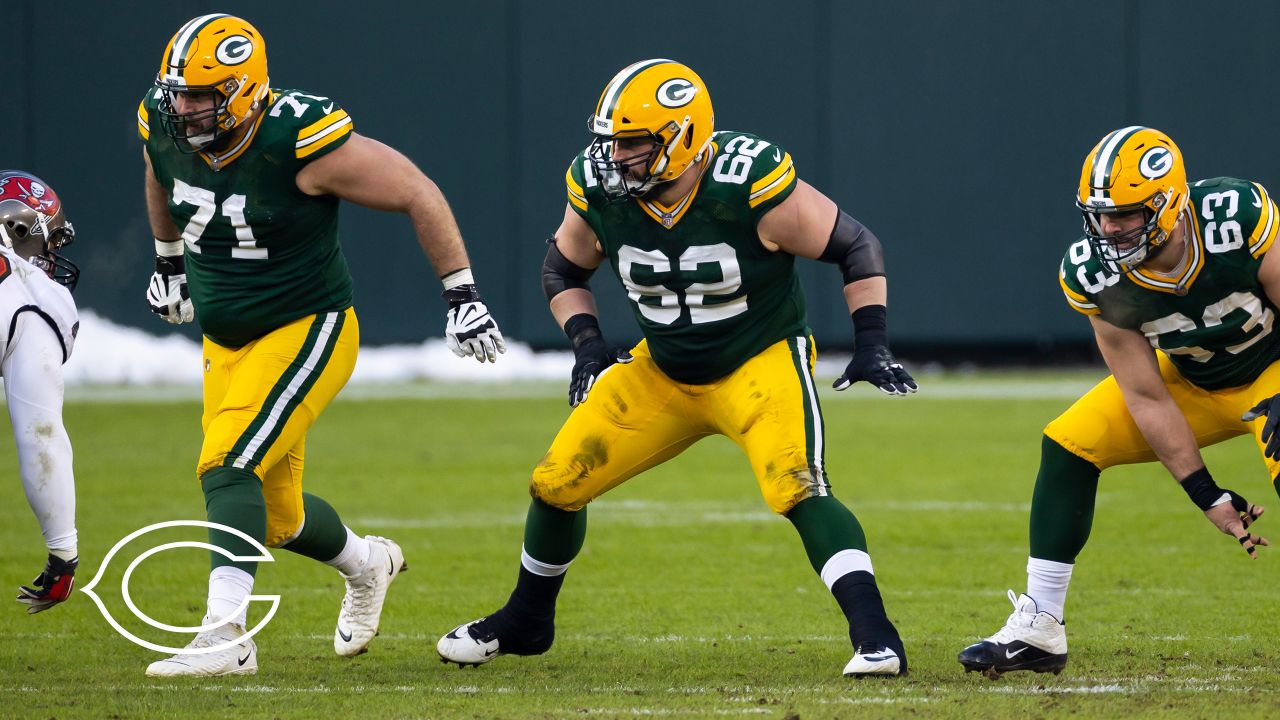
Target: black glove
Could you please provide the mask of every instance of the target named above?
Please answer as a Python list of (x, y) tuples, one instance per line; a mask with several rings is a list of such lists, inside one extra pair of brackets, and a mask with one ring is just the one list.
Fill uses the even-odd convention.
[(889, 395), (904, 395), (918, 391), (918, 385), (902, 365), (898, 363), (887, 346), (886, 319), (885, 307), (880, 304), (861, 308), (853, 313), (852, 317), (855, 328), (855, 354), (844, 372), (833, 384), (833, 388), (840, 392), (855, 382), (865, 380)]
[(569, 392), (569, 404), (575, 407), (585, 401), (592, 386), (601, 373), (614, 363), (628, 364), (634, 359), (627, 350), (618, 348), (612, 349), (605, 344), (596, 316), (585, 313), (572, 316), (565, 324), (564, 331), (572, 343), (575, 359)]
[(1276, 460), (1280, 460), (1280, 435), (1275, 432), (1280, 425), (1280, 393), (1260, 402), (1241, 416), (1241, 421), (1250, 422), (1263, 416), (1267, 418), (1260, 436), (1261, 441), (1265, 443), (1264, 456)]

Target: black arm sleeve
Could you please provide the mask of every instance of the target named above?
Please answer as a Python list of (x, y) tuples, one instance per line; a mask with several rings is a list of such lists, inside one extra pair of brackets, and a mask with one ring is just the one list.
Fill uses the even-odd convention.
[(563, 291), (575, 288), (588, 289), (588, 282), (595, 270), (581, 267), (566, 258), (558, 249), (554, 237), (547, 240), (548, 250), (542, 268), (542, 285), (544, 294), (548, 301)]
[(881, 243), (871, 231), (845, 212), (840, 211), (826, 247), (818, 260), (839, 265), (842, 271), (845, 284), (870, 277), (885, 275), (883, 256)]

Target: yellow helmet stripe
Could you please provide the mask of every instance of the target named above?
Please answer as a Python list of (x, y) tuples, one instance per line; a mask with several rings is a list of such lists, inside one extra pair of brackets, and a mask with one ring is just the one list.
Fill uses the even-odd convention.
[(638, 75), (643, 71), (656, 65), (673, 63), (675, 61), (659, 58), (640, 61), (629, 66), (618, 72), (606, 87), (596, 108), (595, 116), (611, 120), (619, 96), (624, 88)]
[(170, 52), (166, 60), (166, 64), (171, 74), (181, 78), (185, 69), (186, 56), (192, 48), (192, 41), (202, 29), (217, 19), (231, 17), (227, 14), (215, 13), (194, 18), (181, 28), (176, 36)]
[(1114, 165), (1120, 148), (1126, 140), (1139, 131), (1147, 128), (1141, 126), (1131, 126), (1111, 132), (1099, 145), (1099, 149), (1092, 162), (1092, 173), (1091, 184), (1096, 197), (1110, 198), (1110, 191), (1106, 189), (1110, 186), (1111, 171)]

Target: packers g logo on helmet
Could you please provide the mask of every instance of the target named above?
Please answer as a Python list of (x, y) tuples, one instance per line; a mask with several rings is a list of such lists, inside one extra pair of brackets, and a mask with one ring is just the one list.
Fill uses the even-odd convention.
[[(1084, 230), (1094, 250), (1108, 269), (1117, 272), (1129, 272), (1153, 257), (1165, 246), (1189, 201), (1189, 190), (1181, 152), (1164, 132), (1141, 126), (1131, 126), (1110, 132), (1086, 156), (1079, 181), (1076, 204), (1083, 214)], [(1103, 216), (1125, 214), (1142, 213), (1143, 224), (1131, 230), (1109, 235), (1102, 231)]]
[(698, 88), (688, 80), (683, 78), (677, 78), (663, 83), (657, 90), (656, 97), (659, 103), (668, 108), (678, 108), (688, 104), (697, 94)]
[[(269, 94), (269, 82), (265, 45), (261, 35), (251, 24), (240, 18), (224, 14), (210, 14), (194, 18), (182, 26), (168, 43), (155, 82), (161, 93), (158, 111), (162, 127), (182, 152), (193, 152), (216, 147), (217, 143), (247, 119)], [(178, 95), (183, 95), (184, 112), (178, 112)]]
[(1139, 163), (1139, 172), (1148, 179), (1156, 179), (1162, 177), (1172, 170), (1173, 166), (1172, 153), (1166, 148), (1159, 146), (1146, 150)]
[(242, 35), (234, 35), (221, 41), (218, 45), (215, 55), (218, 61), (225, 65), (237, 65), (242, 63), (250, 57), (253, 51), (253, 41)]
[[(709, 148), (714, 129), (714, 112), (705, 84), (691, 68), (669, 59), (651, 59), (635, 63), (618, 72), (606, 86), (593, 114), (589, 117), (588, 128), (595, 136), (587, 154), (607, 196), (615, 200), (642, 196), (660, 183), (676, 179)], [(612, 157), (614, 141), (633, 138), (651, 138), (655, 146), (646, 154), (616, 162)], [(642, 178), (634, 177), (632, 170), (642, 170)]]

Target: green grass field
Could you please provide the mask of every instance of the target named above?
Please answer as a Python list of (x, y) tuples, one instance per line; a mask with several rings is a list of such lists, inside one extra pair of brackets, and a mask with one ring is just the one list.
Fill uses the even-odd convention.
[[(1084, 377), (983, 376), (969, 379), (934, 378), (916, 398), (888, 399), (869, 389), (825, 394), (829, 468), (836, 494), (852, 507), (867, 530), (886, 604), (908, 643), (912, 674), (902, 679), (850, 681), (839, 674), (851, 653), (840, 611), (810, 567), (790, 524), (765, 510), (745, 460), (728, 440), (713, 438), (593, 503), (586, 547), (570, 572), (561, 600), (555, 648), (537, 658), (505, 657), (478, 669), (442, 665), (433, 650), (438, 635), (503, 603), (516, 577), (529, 472), (569, 411), (557, 387), (467, 399), (418, 388), (418, 399), (340, 398), (308, 439), (307, 488), (331, 501), (355, 531), (390, 536), (403, 545), (410, 569), (393, 587), (372, 652), (351, 661), (333, 655), (331, 640), (342, 589), (334, 570), (282, 551), (258, 572), (257, 593), (282, 595), (280, 613), (258, 637), (260, 670), (256, 677), (159, 683), (142, 675), (156, 655), (117, 636), (84, 593), (50, 612), (28, 617), (10, 601), (0, 651), (0, 717), (374, 717), (758, 716), (768, 718), (1276, 717), (1280, 712), (1280, 635), (1275, 608), (1280, 557), (1265, 549), (1256, 563), (1214, 530), (1159, 467), (1120, 468), (1104, 475), (1092, 539), (1077, 567), (1068, 607), (1071, 664), (1061, 676), (1013, 674), (994, 682), (962, 671), (954, 656), (966, 644), (997, 629), (1011, 610), (1003, 591), (1024, 588), (1027, 514), (1043, 425), (1066, 406)], [(83, 586), (116, 540), (154, 521), (205, 517), (192, 469), (200, 440), (196, 402), (95, 402), (69, 403), (66, 414), (76, 451)], [(147, 561), (132, 577), (133, 596), (148, 613), (171, 624), (194, 624), (203, 612), (207, 558), (200, 550), (174, 550)], [(17, 479), (13, 446), (5, 425), (0, 461), (9, 478), (0, 507), (0, 585), (12, 589), (39, 570), (44, 550)], [(1207, 452), (1218, 481), (1265, 505), (1276, 499), (1252, 443), (1239, 438)], [(115, 582), (145, 544), (131, 544), (109, 567), (100, 592), (118, 618), (127, 617)], [(153, 641), (181, 645), (189, 638), (150, 631)], [(157, 538), (203, 540), (195, 530)], [(1257, 530), (1279, 535), (1265, 517)], [(986, 396), (1003, 387), (1013, 397)]]

